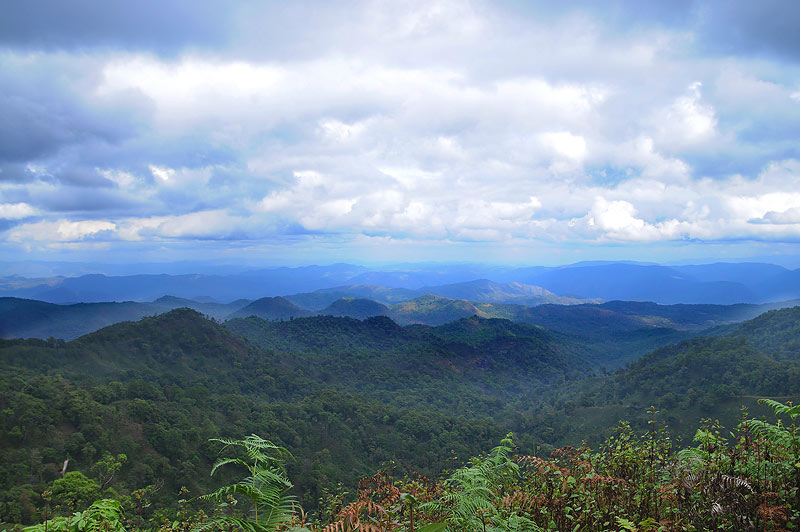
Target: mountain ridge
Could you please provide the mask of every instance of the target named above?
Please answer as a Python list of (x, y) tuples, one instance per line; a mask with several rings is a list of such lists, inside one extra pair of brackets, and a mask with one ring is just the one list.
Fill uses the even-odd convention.
[[(219, 274), (146, 274), (123, 276), (91, 275), (29, 279), (12, 276), (0, 278), (0, 296), (31, 298), (56, 303), (116, 301), (151, 301), (166, 294), (187, 298), (202, 294), (219, 301), (290, 295), (350, 286), (379, 285), (389, 289), (417, 291), (424, 288), (444, 287), (485, 280), (505, 285), (510, 297), (515, 295), (514, 283), (537, 286), (554, 294), (550, 297), (612, 300), (616, 299), (652, 301), (664, 304), (685, 303), (763, 303), (800, 297), (800, 271), (765, 263), (717, 263), (701, 265), (670, 266), (628, 262), (593, 262), (554, 267), (511, 267), (468, 265), (406, 265), (406, 269), (382, 270), (344, 264), (252, 270), (244, 272)], [(316, 304), (311, 310), (318, 310), (333, 302), (338, 297)], [(475, 298), (474, 293), (448, 293), (459, 298)], [(364, 297), (366, 293), (341, 293), (339, 297)], [(385, 304), (399, 301), (378, 300)]]

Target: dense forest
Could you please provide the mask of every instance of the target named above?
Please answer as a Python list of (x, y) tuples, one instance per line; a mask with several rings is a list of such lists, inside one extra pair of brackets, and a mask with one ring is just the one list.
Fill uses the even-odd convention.
[[(188, 309), (118, 324), (68, 342), (57, 340), (0, 340), (0, 424), (0, 521), (28, 525), (81, 511), (84, 518), (50, 523), (53, 530), (90, 519), (86, 513), (125, 515), (116, 523), (129, 528), (160, 528), (168, 518), (176, 529), (223, 527), (215, 503), (232, 504), (226, 496), (197, 498), (224, 485), (234, 485), (242, 472), (229, 465), (208, 476), (227, 437), (238, 443), (225, 449), (246, 452), (247, 435), (256, 434), (274, 443), (268, 463), (282, 480), (280, 496), (290, 501), (286, 518), (312, 529), (349, 530), (356, 522), (400, 530), (448, 522), (453, 530), (624, 530), (692, 530), (718, 526), (732, 530), (782, 528), (796, 522), (798, 461), (793, 407), (758, 404), (759, 398), (771, 397), (783, 404), (798, 399), (800, 377), (797, 344), (800, 307), (769, 312), (755, 319), (660, 348), (618, 370), (619, 356), (603, 357), (600, 346), (618, 336), (643, 350), (663, 345), (662, 329), (584, 327), (583, 335), (499, 319), (468, 317), (440, 326), (399, 326), (387, 317), (356, 318), (317, 316), (275, 322), (253, 317), (218, 323)], [(251, 520), (243, 499), (231, 515)], [(772, 415), (775, 409), (786, 418), (779, 424)], [(479, 502), (458, 501), (467, 492)], [(750, 420), (740, 425), (743, 404)]]
[(218, 530), (259, 532), (412, 531), (618, 531), (622, 532), (722, 530), (750, 531), (794, 529), (800, 522), (798, 503), (800, 496), (800, 434), (796, 423), (800, 407), (764, 399), (779, 420), (774, 423), (746, 418), (746, 413), (728, 440), (717, 423), (707, 419), (696, 432), (693, 444), (678, 450), (666, 429), (657, 425), (655, 408), (649, 409), (650, 429), (640, 436), (624, 421), (596, 452), (586, 446), (557, 448), (547, 457), (519, 453), (511, 432), (494, 448), (432, 478), (416, 474), (397, 476), (393, 464), (386, 464), (372, 475), (361, 479), (352, 496), (341, 488), (323, 493), (315, 512), (306, 512), (291, 492), (293, 485), (285, 464), (294, 458), (288, 450), (254, 434), (241, 439), (211, 439), (218, 452), (210, 476), (222, 469), (239, 469), (239, 476), (196, 498), (183, 486), (172, 503), (153, 511), (150, 502), (158, 486), (151, 485), (122, 495), (108, 485), (127, 460), (126, 455), (106, 456), (93, 467), (96, 479), (72, 471), (53, 481), (42, 494), (43, 508), (33, 516), (44, 522), (24, 528), (25, 532), (157, 530), (161, 532)]

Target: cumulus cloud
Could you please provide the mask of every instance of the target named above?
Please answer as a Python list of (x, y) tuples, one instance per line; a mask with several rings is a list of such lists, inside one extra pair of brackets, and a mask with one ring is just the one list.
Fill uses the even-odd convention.
[(694, 81), (687, 88), (688, 94), (678, 97), (666, 108), (659, 111), (656, 115), (657, 128), (659, 136), (660, 144), (671, 148), (688, 147), (700, 144), (712, 138), (716, 132), (717, 121), (714, 110), (710, 105), (703, 103), (701, 89), (702, 85), (701, 81)]
[(7, 204), (0, 204), (0, 218), (9, 220), (13, 220), (25, 218), (39, 214), (39, 210), (26, 203), (20, 202), (21, 203)]
[(608, 237), (625, 240), (655, 240), (658, 236), (658, 230), (654, 227), (636, 216), (637, 212), (632, 204), (624, 200), (608, 201), (603, 198), (597, 198), (592, 208), (587, 222), (590, 227), (596, 227)]
[(792, 207), (785, 210), (777, 212), (775, 211), (769, 211), (759, 218), (756, 218), (749, 220), (753, 223), (759, 223), (776, 224), (780, 225), (785, 224), (800, 224), (800, 207)]
[[(0, 26), (0, 218), (10, 221), (2, 237), (11, 244), (26, 241), (84, 244), (101, 242), (167, 243), (223, 240), (291, 242), (303, 237), (337, 246), (367, 238), (440, 243), (584, 243), (757, 240), (796, 242), (800, 183), (800, 113), (797, 64), (788, 47), (795, 37), (777, 34), (757, 45), (755, 37), (776, 26), (737, 1), (726, 16), (689, 1), (671, 10), (620, 0), (614, 9), (600, 9), (592, 2), (577, 2), (566, 8), (536, 1), (522, 6), (484, 2), (401, 2), (365, 0), (334, 7), (312, 1), (278, 5), (235, 2), (223, 9), (213, 2), (177, 2), (159, 11), (148, 2), (137, 8), (88, 3), (86, 10), (54, 8), (32, 17), (38, 1), (15, 7)], [(742, 29), (742, 39), (712, 31), (711, 21), (725, 19)], [(792, 20), (798, 11), (770, 2), (766, 9)], [(711, 34), (720, 39), (720, 48), (707, 46)], [(138, 24), (148, 14), (154, 24)]]
[(42, 221), (17, 226), (11, 230), (7, 238), (13, 242), (45, 241), (68, 242), (83, 240), (92, 237), (99, 237), (116, 229), (116, 224), (107, 221), (95, 220), (73, 221), (63, 219), (52, 222)]

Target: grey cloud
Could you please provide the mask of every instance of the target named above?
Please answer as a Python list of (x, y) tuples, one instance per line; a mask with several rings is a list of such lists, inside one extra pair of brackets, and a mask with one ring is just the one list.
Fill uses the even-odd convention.
[(142, 0), (134, 2), (111, 2), (103, 0), (79, 0), (75, 2), (63, 2), (55, 0), (28, 0), (5, 6), (0, 22), (0, 45), (31, 49), (60, 50), (79, 50), (94, 47), (106, 47), (122, 49), (148, 49), (172, 54), (188, 46), (217, 46), (228, 38), (231, 20), (237, 5), (226, 2), (179, 0), (167, 2), (156, 0)]
[(0, 161), (31, 162), (54, 156), (63, 149), (78, 145), (116, 144), (139, 131), (147, 114), (147, 105), (140, 94), (120, 94), (101, 99), (90, 97), (94, 87), (90, 81), (98, 68), (98, 62), (69, 56), (42, 57), (27, 59), (18, 56), (0, 55), (0, 151)]
[(794, 1), (778, 0), (763, 0), (756, 2), (745, 0), (718, 0), (710, 2), (698, 2), (698, 29), (703, 43), (708, 49), (725, 53), (754, 54), (771, 54), (800, 62), (800, 3)]
[(637, 0), (620, 0), (604, 2), (598, 2), (591, 0), (574, 0), (567, 3), (555, 3), (545, 0), (509, 0), (501, 2), (515, 11), (525, 13), (530, 17), (555, 19), (563, 17), (567, 13), (585, 12), (591, 14), (593, 18), (604, 21), (624, 31), (628, 29), (634, 29), (644, 24), (654, 25), (681, 26), (688, 24), (693, 18), (695, 0), (672, 0), (668, 2), (644, 2)]
[(111, 144), (87, 143), (78, 150), (75, 165), (79, 160), (83, 165), (104, 168), (113, 168), (132, 173), (151, 181), (149, 165), (165, 166), (175, 168), (202, 168), (208, 166), (226, 166), (238, 163), (241, 155), (238, 150), (212, 138), (207, 131), (180, 132), (175, 135), (170, 135), (154, 130), (144, 130), (122, 142)]
[(98, 188), (112, 188), (116, 186), (114, 182), (101, 175), (96, 168), (92, 168), (76, 166), (70, 166), (61, 171), (55, 173), (55, 179), (59, 182), (67, 186), (91, 187)]
[(782, 212), (771, 211), (766, 213), (763, 217), (750, 220), (750, 223), (761, 224), (773, 224), (777, 225), (800, 224), (800, 207), (795, 207)]
[(37, 179), (36, 175), (28, 169), (26, 164), (22, 163), (6, 163), (0, 162), (0, 183), (25, 183), (33, 181)]
[(597, 2), (590, 0), (578, 0), (567, 3), (512, 1), (504, 3), (512, 9), (525, 14), (527, 19), (543, 18), (553, 20), (563, 19), (565, 15), (581, 13), (586, 14), (596, 21), (604, 21), (605, 31), (613, 34), (626, 35), (658, 28), (691, 33), (702, 52), (726, 55), (772, 55), (796, 61), (800, 60), (800, 3), (786, 0), (685, 0), (659, 1), (619, 0), (607, 2)]
[(175, 57), (185, 52), (210, 51), (215, 54), (253, 58), (316, 57), (324, 40), (332, 50), (351, 36), (343, 28), (352, 22), (352, 11), (347, 7), (364, 6), (362, 1), (332, 3), (315, 0), (287, 2), (268, 0), (257, 2), (238, 0), (219, 2), (212, 0), (178, 0), (167, 2), (159, 0), (143, 0), (135, 2), (111, 2), (103, 0), (81, 0), (69, 3), (47, 0), (30, 0), (13, 5), (13, 9), (6, 9), (0, 20), (0, 45), (13, 49), (82, 51), (99, 49), (149, 52), (164, 56)]
[(109, 216), (118, 216), (125, 213), (144, 213), (148, 207), (143, 201), (117, 191), (104, 188), (94, 188), (82, 186), (76, 187), (62, 186), (55, 190), (49, 190), (31, 193), (29, 202), (45, 211), (65, 213), (102, 213)]
[[(68, 3), (49, 0), (29, 0), (5, 9), (0, 21), (0, 46), (33, 50), (66, 50), (109, 49), (144, 51), (173, 56), (189, 51), (211, 51), (215, 54), (248, 58), (297, 59), (317, 57), (321, 51), (362, 54), (384, 53), (393, 48), (392, 38), (400, 45), (395, 58), (401, 60), (403, 49), (415, 50), (420, 41), (439, 42), (445, 55), (467, 52), (480, 58), (482, 51), (464, 48), (455, 35), (447, 35), (449, 20), (426, 20), (430, 33), (397, 33), (407, 21), (394, 15), (404, 3), (353, 1), (331, 3), (313, 0), (290, 2), (264, 2), (195, 0), (120, 2), (89, 0)], [(500, 11), (508, 29), (523, 32), (529, 27), (554, 25), (569, 16), (584, 15), (602, 23), (608, 36), (634, 34), (658, 28), (694, 33), (706, 51), (728, 54), (770, 53), (795, 60), (800, 59), (800, 3), (782, 0), (673, 0), (666, 2), (574, 0), (566, 4), (541, 0), (533, 1), (508, 0), (500, 3), (477, 2), (462, 6), (496, 23)], [(384, 35), (370, 35), (370, 25), (382, 16), (394, 23)], [(363, 44), (365, 38), (384, 39), (382, 49), (367, 49)], [(424, 59), (416, 53), (407, 56), (409, 64)], [(409, 8), (423, 11), (427, 4), (423, 3)]]

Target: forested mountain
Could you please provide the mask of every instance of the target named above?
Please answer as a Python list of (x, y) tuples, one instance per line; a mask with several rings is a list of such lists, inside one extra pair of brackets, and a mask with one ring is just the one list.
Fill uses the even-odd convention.
[[(364, 396), (359, 386), (335, 386), (336, 374), (324, 374), (326, 368), (308, 354), (255, 350), (243, 340), (187, 308), (135, 323), (121, 323), (68, 343), (18, 340), (3, 341), (0, 350), (3, 362), (0, 402), (5, 428), (1, 437), (0, 484), (7, 487), (2, 495), (6, 520), (11, 512), (25, 512), (25, 501), (39, 498), (41, 483), (55, 479), (63, 460), (70, 458), (70, 468), (86, 471), (106, 453), (136, 457), (116, 479), (121, 488), (166, 482), (163, 495), (170, 497), (183, 483), (198, 494), (214, 456), (209, 453), (208, 439), (221, 434), (244, 435), (254, 431), (269, 433), (272, 438), (292, 446), (304, 460), (291, 466), (308, 504), (313, 505), (322, 487), (341, 482), (352, 483), (390, 458), (422, 472), (443, 466), (451, 451), (470, 453), (502, 434), (502, 426), (476, 414), (468, 418), (418, 403), (410, 407)], [(341, 363), (359, 373), (351, 382), (383, 374), (384, 382), (394, 379), (390, 370), (367, 366), (357, 355)], [(442, 397), (442, 401), (464, 404), (462, 410), (491, 410), (492, 402), (477, 390), (461, 397)], [(431, 361), (429, 379), (447, 374), (454, 383), (456, 373)], [(417, 380), (421, 388), (435, 388), (420, 374)], [(417, 375), (416, 368), (407, 368), (409, 375)]]
[(493, 303), (509, 303), (528, 306), (534, 306), (548, 303), (553, 304), (569, 305), (592, 302), (590, 300), (564, 296), (560, 296), (542, 287), (516, 282), (500, 283), (485, 279), (471, 281), (446, 285), (425, 287), (418, 290), (421, 295), (430, 294), (452, 299), (457, 299)]
[(286, 297), (300, 306), (314, 310), (320, 310), (337, 299), (346, 298), (355, 298), (370, 299), (386, 305), (407, 301), (424, 296), (433, 295), (449, 299), (465, 300), (490, 303), (509, 303), (528, 306), (534, 306), (548, 303), (569, 305), (592, 302), (591, 300), (559, 296), (541, 287), (514, 282), (508, 283), (500, 283), (485, 279), (479, 279), (460, 283), (427, 286), (417, 289), (397, 288), (375, 285), (354, 285), (318, 290), (314, 292), (290, 295)]
[(270, 320), (286, 320), (314, 315), (328, 315), (361, 319), (373, 316), (387, 316), (401, 325), (415, 324), (438, 325), (473, 316), (508, 319), (520, 323), (538, 326), (575, 337), (608, 369), (615, 368), (655, 348), (700, 334), (706, 329), (730, 324), (753, 317), (763, 311), (792, 303), (757, 305), (661, 305), (652, 303), (615, 301), (599, 304), (557, 305), (549, 304), (532, 307), (509, 304), (472, 302), (430, 295), (386, 306), (371, 300), (343, 298), (316, 312), (300, 308), (285, 297), (264, 298), (255, 301), (239, 300), (226, 304), (165, 296), (151, 303), (96, 303), (61, 305), (11, 298), (0, 299), (0, 324), (5, 338), (28, 337), (73, 339), (109, 324), (158, 314), (180, 307), (188, 307), (219, 320), (229, 318), (255, 316)]
[(373, 300), (361, 298), (352, 298), (344, 297), (335, 301), (320, 311), (320, 314), (341, 317), (350, 317), (358, 319), (363, 319), (378, 316), (392, 316), (393, 312), (386, 306)]
[[(281, 322), (271, 322), (254, 318), (227, 321), (226, 328), (262, 348), (275, 352), (283, 366), (334, 389), (348, 390), (357, 389), (362, 393), (374, 395), (394, 404), (429, 404), (464, 415), (489, 414), (495, 398), (507, 399), (581, 375), (589, 369), (583, 363), (588, 351), (582, 345), (559, 338), (538, 329), (501, 320), (484, 320), (476, 317), (463, 319), (441, 327), (416, 326), (400, 327), (386, 317), (372, 317), (365, 320), (322, 316)], [(450, 392), (443, 395), (442, 385)]]
[(165, 308), (155, 304), (143, 304), (130, 302), (122, 303), (105, 303), (61, 305), (32, 300), (13, 298), (0, 298), (0, 335), (4, 338), (28, 337), (41, 338), (55, 337), (63, 339), (72, 339), (120, 321), (138, 320), (146, 316), (164, 312)]
[[(621, 419), (630, 419), (635, 427), (645, 427), (647, 406), (654, 405), (677, 433), (689, 438), (701, 417), (715, 417), (733, 427), (741, 404), (751, 405), (751, 415), (765, 413), (754, 403), (759, 396), (800, 397), (796, 331), (800, 307), (768, 313), (711, 338), (696, 338), (659, 349), (613, 374), (601, 375), (606, 361), (594, 340), (501, 319), (465, 318), (440, 326), (400, 326), (387, 317), (354, 318), (319, 316), (274, 322), (253, 317), (228, 321), (224, 327), (186, 308), (134, 322), (121, 323), (72, 341), (10, 340), (0, 341), (0, 408), (4, 430), (0, 436), (0, 505), (5, 520), (29, 522), (42, 503), (40, 494), (69, 458), (69, 470), (94, 475), (92, 466), (107, 455), (125, 454), (129, 459), (110, 486), (122, 493), (148, 485), (164, 485), (155, 497), (156, 505), (172, 496), (182, 484), (196, 494), (208, 489), (207, 471), (215, 455), (207, 439), (221, 435), (240, 437), (256, 432), (292, 449), (299, 460), (288, 465), (303, 504), (312, 509), (326, 487), (353, 483), (393, 459), (401, 470), (435, 474), (456, 456), (475, 454), (512, 429), (524, 453), (568, 443), (601, 442)], [(707, 323), (710, 309), (681, 320), (686, 323)], [(606, 340), (634, 325), (622, 319)], [(626, 315), (608, 308), (586, 307), (615, 317)]]
[[(539, 402), (545, 391), (584, 374), (591, 363), (586, 345), (533, 327), (495, 319), (466, 318), (442, 327), (415, 326), (403, 328), (383, 316), (363, 320), (320, 316), (277, 322), (254, 318), (230, 320), (225, 329), (186, 308), (134, 323), (121, 323), (72, 341), (11, 340), (2, 342), (2, 383), (0, 405), (4, 413), (2, 484), (16, 487), (3, 493), (7, 511), (24, 512), (25, 500), (37, 499), (41, 483), (54, 479), (63, 460), (69, 458), (71, 467), (85, 471), (106, 452), (138, 457), (116, 478), (121, 490), (166, 480), (165, 494), (183, 483), (197, 492), (202, 485), (198, 472), (211, 464), (206, 439), (220, 434), (243, 435), (255, 430), (267, 433), (308, 459), (291, 467), (306, 503), (312, 505), (321, 488), (337, 481), (352, 482), (392, 458), (409, 470), (432, 472), (444, 466), (452, 450), (463, 456), (477, 451), (510, 427), (520, 430), (520, 442), (531, 448), (543, 441), (536, 434), (541, 421), (519, 419), (516, 403)], [(250, 345), (232, 331), (250, 339)]]
[(227, 303), (220, 303), (212, 299), (214, 298), (199, 297), (195, 299), (189, 299), (172, 296), (163, 296), (153, 301), (153, 304), (160, 306), (164, 309), (163, 312), (178, 308), (189, 308), (195, 310), (200, 313), (214, 318), (219, 320), (223, 320), (240, 309), (252, 303), (250, 299), (240, 299)]
[(134, 321), (145, 317), (164, 313), (176, 308), (191, 308), (203, 314), (219, 319), (223, 319), (240, 308), (251, 302), (247, 300), (239, 300), (228, 304), (201, 302), (166, 295), (150, 303), (125, 302), (119, 303), (80, 303), (68, 305), (59, 305), (39, 301), (15, 298), (0, 298), (0, 338), (54, 338), (70, 340), (113, 324), (125, 321)]
[(312, 315), (312, 312), (302, 309), (286, 299), (281, 297), (266, 297), (251, 302), (240, 309), (227, 316), (228, 318), (232, 318), (254, 316), (269, 320), (280, 320)]
[(315, 311), (321, 310), (342, 298), (367, 299), (386, 305), (413, 299), (420, 295), (418, 291), (404, 288), (394, 288), (376, 285), (363, 284), (357, 285), (343, 286), (309, 292), (287, 295), (286, 298), (301, 307)]
[(700, 417), (720, 418), (728, 426), (733, 426), (743, 404), (755, 408), (756, 398), (766, 396), (797, 401), (800, 397), (800, 306), (768, 312), (754, 319), (729, 328), (722, 336), (690, 339), (655, 350), (609, 378), (585, 382), (573, 388), (581, 404), (594, 407), (576, 413), (576, 419), (584, 416), (603, 417), (611, 410), (619, 410), (613, 405), (635, 405), (641, 408), (653, 404), (662, 411), (672, 428), (689, 438)]

